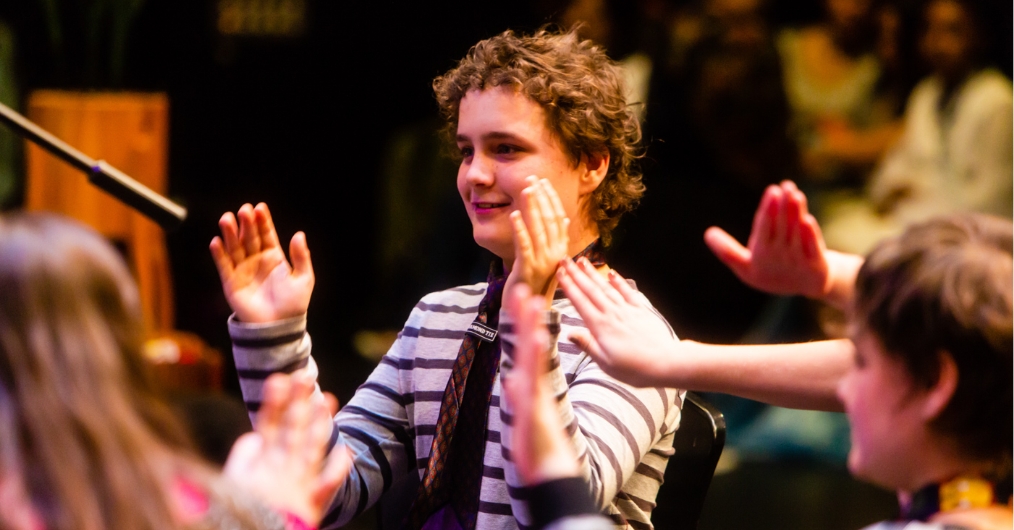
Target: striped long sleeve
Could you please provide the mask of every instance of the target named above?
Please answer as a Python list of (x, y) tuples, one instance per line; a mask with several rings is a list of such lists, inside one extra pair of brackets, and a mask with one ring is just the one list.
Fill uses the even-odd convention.
[[(335, 417), (336, 437), (353, 451), (354, 466), (321, 527), (341, 526), (372, 504), (399, 478), (411, 472), (420, 473), (426, 468), (443, 393), (464, 334), (475, 317), (487, 285), (483, 283), (429, 294), (415, 306), (393, 346), (351, 400)], [(671, 448), (673, 433), (678, 424), (680, 396), (672, 389), (635, 389), (609, 378), (574, 345), (562, 339), (558, 340), (559, 378), (565, 387), (576, 424), (575, 442), (586, 444), (578, 454), (583, 455), (594, 497), (618, 525), (642, 529), (647, 523)], [(230, 320), (230, 329), (243, 396), (251, 412), (260, 404), (263, 381), (271, 372), (305, 370), (316, 374), (304, 317), (271, 324), (249, 325)], [(489, 413), (477, 528), (514, 529), (527, 520), (523, 499), (515, 499), (518, 490), (508, 484), (507, 474), (510, 469), (501, 441), (505, 435), (500, 406), (501, 388), (499, 378), (494, 382)], [(583, 326), (569, 302), (564, 299), (553, 302), (561, 317), (562, 337), (571, 326)]]
[[(574, 344), (564, 339), (576, 327), (585, 327), (568, 300), (557, 298), (547, 314), (551, 348), (549, 358), (551, 371), (547, 374), (558, 404), (561, 423), (569, 434), (592, 497), (600, 509), (617, 524), (636, 528), (651, 528), (650, 516), (672, 447), (673, 434), (678, 425), (683, 392), (674, 389), (652, 388), (635, 388), (611, 378)], [(505, 400), (501, 402), (502, 432), (506, 477), (510, 491), (524, 491), (510, 459), (511, 405)], [(513, 326), (506, 311), (501, 311), (500, 322), (503, 353), (501, 360), (501, 376), (508, 374), (513, 366)], [(532, 522), (523, 500), (511, 497), (520, 526), (528, 525)]]

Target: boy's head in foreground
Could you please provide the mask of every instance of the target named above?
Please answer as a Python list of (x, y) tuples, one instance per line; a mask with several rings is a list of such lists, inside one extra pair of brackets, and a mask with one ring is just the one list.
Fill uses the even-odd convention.
[(852, 424), (852, 445), (848, 465), (853, 474), (886, 487), (912, 492), (925, 485), (969, 474), (997, 480), (1011, 472), (1012, 399), (1012, 226), (1010, 220), (968, 214), (935, 219), (909, 228), (902, 236), (886, 240), (872, 251), (858, 274), (853, 318), (856, 364), (840, 383), (838, 392)]
[(509, 213), (515, 210), (529, 175), (548, 179), (559, 194), (570, 223), (571, 247), (579, 249), (600, 235), (606, 242), (622, 214), (632, 209), (643, 192), (640, 173), (635, 163), (640, 154), (641, 133), (635, 112), (627, 104), (620, 70), (601, 48), (586, 40), (580, 40), (574, 31), (559, 33), (543, 30), (527, 37), (509, 31), (476, 44), (455, 68), (434, 80), (433, 86), (438, 102), (462, 158), (456, 182), (472, 224), (475, 241), (504, 259), (512, 259), (514, 251)]

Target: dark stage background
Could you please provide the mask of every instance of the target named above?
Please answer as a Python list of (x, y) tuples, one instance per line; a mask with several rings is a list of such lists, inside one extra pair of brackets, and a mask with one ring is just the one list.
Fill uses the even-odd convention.
[[(552, 5), (522, 3), (448, 2), (306, 2), (305, 29), (297, 37), (227, 36), (216, 29), (217, 2), (148, 0), (128, 27), (125, 66), (121, 80), (86, 45), (87, 15), (96, 3), (81, 1), (58, 2), (65, 46), (53, 49), (43, 2), (9, 2), (0, 7), (0, 18), (12, 28), (15, 39), (15, 72), (22, 104), (30, 91), (38, 88), (113, 89), (168, 92), (170, 100), (170, 196), (190, 209), (184, 228), (168, 236), (176, 298), (177, 328), (194, 332), (225, 353), (229, 348), (225, 322), (228, 312), (207, 248), (221, 214), (246, 202), (266, 201), (271, 207), (281, 236), (286, 241), (297, 229), (307, 232), (318, 280), (309, 316), (324, 387), (347, 399), (373, 366), (352, 353), (351, 338), (356, 329), (398, 328), (412, 305), (425, 291), (407, 292), (381, 285), (377, 267), (378, 219), (390, 212), (381, 211), (378, 195), (387, 146), (393, 134), (409, 126), (437, 128), (436, 110), (430, 87), (431, 79), (451, 67), (476, 41), (510, 28), (529, 32), (547, 22), (556, 11)], [(441, 212), (448, 245), (434, 252), (449, 254), (434, 288), (474, 280), (482, 258), (471, 242), (465, 212), (450, 205)], [(774, 13), (788, 21), (816, 16), (818, 10), (781, 3)], [(103, 59), (113, 37), (98, 39), (98, 55)], [(691, 229), (700, 233), (709, 221), (692, 210), (684, 214), (703, 220)], [(663, 310), (676, 311), (661, 293), (655, 296)], [(703, 329), (713, 336), (724, 328), (702, 321)], [(226, 375), (226, 387), (238, 392), (231, 368)], [(642, 287), (652, 292), (653, 278), (639, 278)], [(446, 174), (446, 187), (454, 189), (453, 169)], [(747, 312), (758, 303), (750, 294)], [(660, 279), (660, 292), (673, 286)], [(691, 237), (693, 244), (703, 249), (699, 236)], [(677, 206), (695, 208), (692, 200)]]
[[(350, 337), (357, 328), (399, 326), (411, 308), (377, 299), (376, 255), (378, 178), (387, 141), (397, 128), (432, 118), (437, 113), (429, 85), (433, 77), (451, 67), (474, 42), (510, 27), (529, 30), (540, 24), (524, 6), (458, 2), (427, 3), (409, 2), (306, 2), (306, 29), (299, 37), (222, 36), (216, 29), (216, 2), (152, 0), (145, 3), (130, 28), (125, 74), (121, 83), (110, 83), (107, 71), (87, 72), (85, 51), (79, 48), (53, 53), (40, 2), (10, 2), (0, 9), (0, 17), (14, 29), (17, 49), (16, 69), (22, 97), (35, 88), (112, 88), (167, 92), (170, 99), (170, 196), (190, 209), (184, 228), (168, 236), (175, 287), (178, 329), (193, 331), (224, 352), (229, 352), (225, 320), (229, 312), (207, 249), (221, 214), (246, 202), (266, 201), (271, 207), (283, 241), (299, 229), (307, 232), (318, 280), (309, 314), (323, 386), (347, 398), (371, 368), (351, 352)], [(67, 21), (81, 20), (86, 2), (64, 2), (61, 8)], [(455, 212), (463, 236), (468, 237), (467, 218), (462, 210)], [(81, 37), (68, 22), (66, 40)], [(454, 173), (446, 175), (447, 187), (454, 187)], [(228, 373), (226, 383), (236, 389), (235, 377)]]

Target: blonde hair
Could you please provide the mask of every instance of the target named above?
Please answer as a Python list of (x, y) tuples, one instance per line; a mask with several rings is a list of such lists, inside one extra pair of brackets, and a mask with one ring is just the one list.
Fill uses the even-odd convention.
[(33, 506), (48, 529), (169, 529), (181, 526), (172, 510), (172, 489), (182, 477), (202, 483), (211, 473), (192, 454), (182, 428), (152, 389), (141, 353), (141, 330), (137, 290), (118, 252), (94, 231), (54, 215), (24, 214), (0, 218), (0, 412), (0, 429), (9, 434), (0, 438), (0, 474), (20, 476)]

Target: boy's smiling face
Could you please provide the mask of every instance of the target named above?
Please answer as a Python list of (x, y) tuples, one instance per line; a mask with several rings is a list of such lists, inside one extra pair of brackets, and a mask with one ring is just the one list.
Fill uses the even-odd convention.
[(570, 237), (572, 244), (590, 227), (582, 206), (599, 181), (590, 184), (582, 177), (589, 174), (585, 157), (575, 164), (547, 123), (546, 113), (539, 104), (507, 87), (495, 87), (484, 90), (471, 90), (460, 100), (456, 140), (462, 158), (457, 177), (457, 186), (472, 224), (475, 242), (502, 258), (508, 265), (514, 261), (513, 232), (509, 214), (520, 207), (521, 192), (527, 185), (525, 178), (532, 175), (549, 180), (555, 189), (571, 222)]

